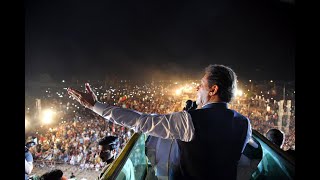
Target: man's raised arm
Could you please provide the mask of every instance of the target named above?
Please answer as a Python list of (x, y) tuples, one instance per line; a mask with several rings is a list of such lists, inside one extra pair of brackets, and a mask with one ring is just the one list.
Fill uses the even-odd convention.
[(137, 131), (141, 131), (144, 133), (154, 136), (167, 139), (179, 139), (187, 142), (192, 140), (194, 132), (194, 127), (191, 119), (191, 115), (185, 111), (162, 115), (155, 115), (147, 114), (128, 109), (121, 108), (119, 107), (101, 103), (97, 101), (97, 98), (91, 89), (90, 85), (87, 83), (85, 84), (86, 92), (82, 92), (68, 87), (68, 93), (81, 104), (86, 107), (92, 110), (103, 117), (116, 123), (120, 125), (135, 129)]

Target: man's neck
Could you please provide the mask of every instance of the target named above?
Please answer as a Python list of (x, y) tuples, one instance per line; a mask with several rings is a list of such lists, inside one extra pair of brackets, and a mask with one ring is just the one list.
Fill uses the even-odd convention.
[(214, 103), (219, 103), (214, 101), (210, 101), (206, 103), (201, 107), (207, 106), (206, 105)]
[(224, 103), (217, 98), (213, 98), (211, 99), (206, 103), (201, 107), (203, 107), (209, 104), (216, 103)]

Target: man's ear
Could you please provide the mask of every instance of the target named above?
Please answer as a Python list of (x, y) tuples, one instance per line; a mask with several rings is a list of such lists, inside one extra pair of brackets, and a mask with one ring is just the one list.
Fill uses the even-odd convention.
[(209, 95), (212, 96), (217, 94), (219, 87), (217, 85), (213, 85), (210, 90)]

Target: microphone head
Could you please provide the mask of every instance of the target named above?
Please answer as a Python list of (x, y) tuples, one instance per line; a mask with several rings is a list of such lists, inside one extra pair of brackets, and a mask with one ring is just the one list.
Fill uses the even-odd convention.
[(195, 100), (194, 102), (193, 100), (191, 110), (193, 110), (197, 109), (197, 105)]
[(190, 110), (191, 106), (192, 108), (192, 102), (193, 104), (192, 100), (187, 100), (186, 103), (185, 111), (186, 109), (187, 111)]

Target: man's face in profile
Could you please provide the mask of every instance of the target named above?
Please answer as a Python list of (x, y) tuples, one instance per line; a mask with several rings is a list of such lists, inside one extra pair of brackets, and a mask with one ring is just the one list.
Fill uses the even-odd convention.
[(108, 146), (109, 145), (99, 145), (99, 156), (103, 162), (107, 162), (109, 159), (113, 158), (114, 154), (113, 151), (115, 150), (110, 150)]
[(199, 86), (197, 88), (197, 97), (196, 104), (200, 107), (201, 107), (208, 102), (210, 97), (209, 96), (209, 88), (207, 75), (203, 75), (205, 76), (201, 79), (201, 82)]

